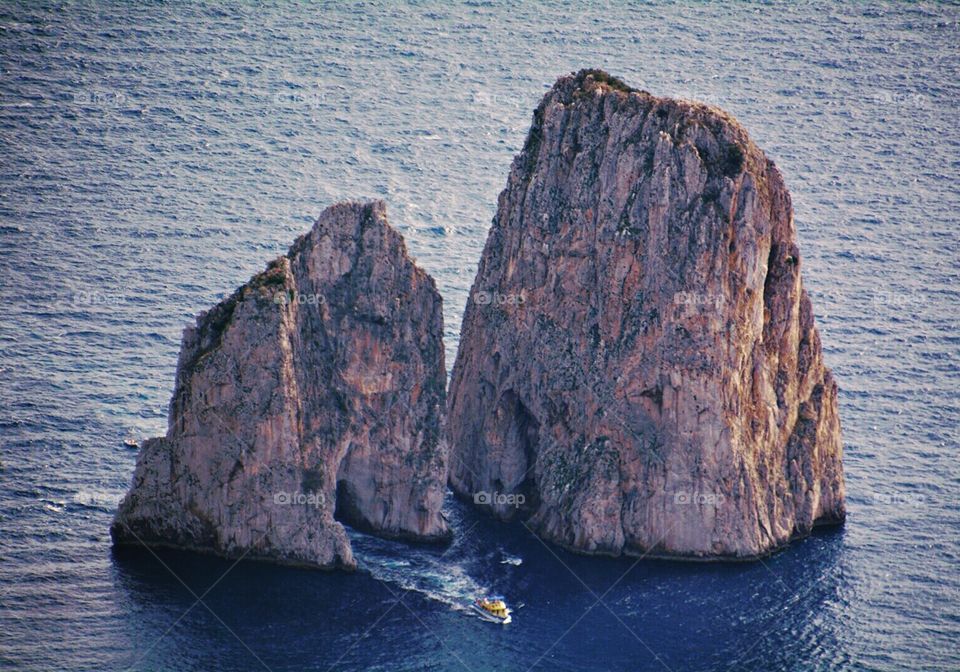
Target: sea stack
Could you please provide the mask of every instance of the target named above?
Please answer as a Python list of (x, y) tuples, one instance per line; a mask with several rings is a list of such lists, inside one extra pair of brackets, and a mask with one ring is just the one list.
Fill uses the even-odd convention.
[(824, 364), (810, 300), (801, 282), (802, 263), (789, 195), (778, 170), (730, 115), (707, 105), (652, 96), (594, 69), (560, 78), (537, 107), (523, 151), (516, 157), (484, 250), (465, 314), (450, 390), (448, 421), (452, 488), (506, 518), (519, 517), (541, 537), (578, 552), (711, 559), (750, 559), (768, 554), (819, 525), (843, 522), (845, 511), (837, 384)]
[(116, 544), (162, 545), (205, 551), (221, 555), (327, 568), (356, 566), (342, 521), (385, 537), (427, 541), (447, 539), (450, 531), (440, 511), (445, 491), (447, 453), (443, 433), (446, 379), (442, 341), (442, 302), (432, 279), (409, 259), (402, 237), (388, 225), (383, 202), (335, 204), (281, 257), (184, 331), (166, 437), (145, 441), (139, 455), (131, 489), (121, 504), (110, 532)]

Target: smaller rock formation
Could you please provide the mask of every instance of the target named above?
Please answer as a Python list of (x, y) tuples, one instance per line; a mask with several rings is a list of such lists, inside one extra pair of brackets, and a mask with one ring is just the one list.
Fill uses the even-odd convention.
[(441, 299), (431, 278), (409, 259), (401, 236), (387, 224), (384, 203), (341, 203), (324, 211), (311, 231), (297, 240), (287, 253), (184, 331), (166, 437), (147, 440), (140, 451), (132, 486), (118, 510), (111, 532), (115, 544), (163, 545), (323, 568), (353, 568), (355, 563), (342, 521), (385, 537), (430, 541), (446, 539), (450, 532), (440, 510), (445, 491), (446, 449), (443, 434), (445, 387)]
[(515, 160), (484, 250), (465, 315), (451, 386), (448, 420), (452, 487), (461, 495), (479, 497), (500, 517), (522, 516), (542, 536), (576, 551), (617, 555), (623, 553), (706, 559), (758, 557), (821, 525), (844, 520), (844, 486), (836, 383), (824, 363), (811, 303), (801, 281), (802, 264), (789, 196), (779, 171), (730, 115), (703, 104), (653, 97), (597, 70), (561, 78), (539, 104), (523, 151)]

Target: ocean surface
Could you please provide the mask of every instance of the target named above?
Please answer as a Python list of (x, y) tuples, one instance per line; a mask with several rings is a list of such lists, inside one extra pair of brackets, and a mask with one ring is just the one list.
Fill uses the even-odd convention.
[[(0, 14), (0, 669), (51, 670), (823, 670), (960, 670), (960, 187), (960, 6), (928, 3), (625, 4), (601, 2), (570, 9), (557, 4), (374, 2), (351, 7), (240, 3), (3, 2)], [(285, 250), (327, 205), (341, 199), (382, 198), (415, 259), (433, 275), (445, 299), (447, 367), (453, 364), (462, 312), (500, 191), (541, 96), (558, 76), (583, 67), (601, 67), (641, 89), (713, 103), (733, 112), (779, 166), (792, 192), (805, 271), (828, 361), (840, 383), (849, 515), (845, 528), (815, 535), (760, 563), (714, 565), (579, 557), (546, 546), (520, 526), (499, 524), (449, 501), (457, 541), (447, 549), (412, 547), (351, 533), (362, 570), (352, 575), (229, 562), (182, 553), (112, 552), (107, 526), (130, 480), (136, 457), (121, 441), (163, 434), (182, 327)], [(464, 605), (482, 591), (501, 591), (518, 610), (507, 627), (481, 622)]]

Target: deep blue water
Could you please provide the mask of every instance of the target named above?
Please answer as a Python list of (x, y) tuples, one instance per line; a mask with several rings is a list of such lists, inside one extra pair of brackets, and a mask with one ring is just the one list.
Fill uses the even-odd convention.
[[(465, 5), (370, 3), (352, 8), (240, 5), (49, 3), (0, 3), (0, 668), (41, 670), (841, 670), (960, 670), (960, 400), (960, 270), (960, 7), (932, 4), (593, 5), (581, 8), (472, 2)], [(503, 526), (449, 502), (458, 540), (448, 550), (417, 548), (354, 535), (363, 572), (330, 574), (172, 553), (112, 552), (107, 531), (114, 506), (128, 485), (136, 456), (120, 440), (163, 434), (182, 326), (280, 254), (324, 207), (341, 198), (382, 197), (415, 258), (435, 277), (445, 299), (447, 363), (452, 366), (463, 306), (512, 156), (520, 149), (536, 102), (559, 74), (598, 66), (656, 94), (689, 97), (720, 105), (735, 114), (780, 167), (793, 194), (805, 270), (828, 360), (840, 383), (849, 515), (846, 528), (810, 538), (759, 564), (710, 565), (584, 558), (546, 547), (520, 526)], [(484, 623), (462, 610), (464, 601), (482, 590), (501, 591), (521, 607), (507, 628)]]

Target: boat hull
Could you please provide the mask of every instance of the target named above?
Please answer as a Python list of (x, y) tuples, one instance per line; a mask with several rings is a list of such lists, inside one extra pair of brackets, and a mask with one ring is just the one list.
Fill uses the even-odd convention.
[(497, 623), (505, 625), (511, 623), (512, 619), (511, 613), (508, 611), (506, 617), (499, 617), (472, 603), (471, 608), (482, 620), (493, 623)]

